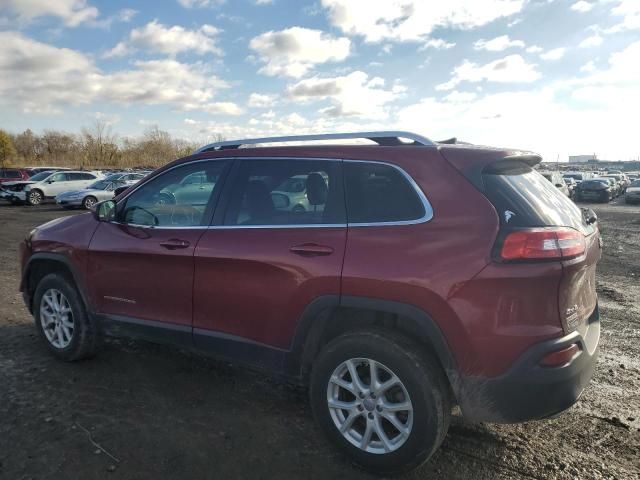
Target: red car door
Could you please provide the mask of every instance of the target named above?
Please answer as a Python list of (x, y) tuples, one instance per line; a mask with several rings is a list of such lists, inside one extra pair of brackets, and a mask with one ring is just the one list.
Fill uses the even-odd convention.
[[(320, 296), (334, 297), (337, 303), (340, 292), (340, 279), (346, 239), (346, 228), (341, 163), (337, 160), (245, 159), (238, 162), (223, 195), (225, 210), (216, 213), (216, 224), (205, 232), (195, 251), (194, 304), (194, 340), (197, 345), (216, 349), (237, 348), (237, 342), (246, 345), (273, 347), (286, 350), (290, 346), (298, 320), (309, 303)], [(238, 356), (238, 349), (230, 351)]]
[(98, 313), (115, 320), (131, 322), (142, 320), (187, 326), (191, 329), (194, 264), (193, 255), (197, 244), (210, 222), (226, 161), (193, 162), (172, 168), (147, 181), (117, 204), (116, 222), (101, 222), (90, 243), (88, 274), (88, 286)]

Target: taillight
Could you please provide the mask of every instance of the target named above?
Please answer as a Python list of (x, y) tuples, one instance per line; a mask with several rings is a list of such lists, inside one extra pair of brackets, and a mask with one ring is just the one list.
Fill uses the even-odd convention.
[(537, 228), (514, 231), (507, 234), (502, 243), (500, 254), (501, 259), (510, 261), (515, 260), (560, 259), (575, 257), (583, 254), (586, 248), (585, 236), (578, 231), (570, 228)]

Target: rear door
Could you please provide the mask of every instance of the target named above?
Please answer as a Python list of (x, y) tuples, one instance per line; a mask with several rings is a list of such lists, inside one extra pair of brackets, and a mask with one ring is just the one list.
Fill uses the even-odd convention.
[[(264, 159), (239, 159), (223, 196), (224, 209), (216, 213), (215, 225), (205, 232), (195, 251), (194, 306), (194, 339), (197, 345), (219, 348), (234, 342), (251, 346), (260, 345), (285, 349), (289, 348), (298, 321), (307, 305), (319, 297), (325, 297), (337, 305), (340, 292), (340, 278), (347, 232), (345, 216), (341, 161), (306, 159)], [(305, 206), (296, 208), (299, 196), (289, 195), (284, 187), (294, 179), (304, 179)]]

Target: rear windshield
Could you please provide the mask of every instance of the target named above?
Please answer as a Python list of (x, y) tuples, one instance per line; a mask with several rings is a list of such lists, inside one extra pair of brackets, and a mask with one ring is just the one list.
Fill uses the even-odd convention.
[(538, 172), (523, 164), (509, 166), (505, 168), (491, 168), (483, 174), (484, 193), (496, 208), (502, 225), (507, 225), (511, 227), (533, 227), (566, 226), (588, 233), (592, 228), (585, 223), (581, 209), (574, 204), (570, 199)]

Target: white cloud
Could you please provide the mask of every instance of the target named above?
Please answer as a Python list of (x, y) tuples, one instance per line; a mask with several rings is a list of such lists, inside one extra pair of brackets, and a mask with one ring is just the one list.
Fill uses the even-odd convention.
[(179, 26), (166, 27), (155, 20), (142, 27), (131, 30), (128, 39), (119, 43), (103, 56), (108, 57), (115, 57), (124, 55), (135, 49), (142, 49), (172, 55), (188, 51), (199, 54), (211, 53), (217, 55), (222, 55), (222, 50), (216, 45), (216, 37), (220, 30), (208, 24), (202, 25), (198, 30), (189, 30)]
[(276, 102), (276, 95), (267, 94), (251, 93), (249, 97), (248, 104), (249, 107), (258, 108), (265, 108), (272, 107)]
[(255, 4), (258, 5), (266, 5), (273, 4), (274, 0), (255, 0)]
[(205, 63), (186, 64), (170, 59), (134, 62), (130, 69), (104, 73), (96, 66), (91, 58), (74, 50), (54, 47), (34, 40), (16, 32), (0, 32), (0, 43), (3, 47), (0, 51), (0, 102), (20, 108), (23, 112), (56, 113), (62, 106), (88, 104), (99, 101), (113, 102), (126, 105), (138, 103), (146, 105), (164, 104), (183, 111), (199, 110), (214, 113), (237, 114), (242, 111), (238, 106), (229, 102), (218, 102), (214, 98), (217, 93), (229, 85), (217, 77)]
[(582, 13), (590, 11), (593, 7), (593, 3), (588, 2), (584, 0), (580, 0), (572, 4), (570, 8), (575, 11), (582, 12)]
[(539, 46), (535, 45), (533, 45), (526, 48), (526, 52), (531, 53), (539, 53), (543, 51), (543, 48)]
[[(589, 75), (524, 91), (491, 94), (468, 101), (456, 102), (446, 96), (442, 101), (430, 96), (400, 110), (392, 128), (418, 130), (434, 139), (455, 136), (461, 139), (486, 145), (501, 145), (540, 151), (549, 159), (555, 159), (558, 154), (561, 160), (581, 151), (596, 152), (601, 158), (624, 159), (637, 155), (637, 131), (636, 113), (640, 108), (640, 71), (637, 67), (637, 60), (640, 56), (640, 40), (621, 51), (610, 55), (608, 67), (600, 71), (595, 70)], [(601, 139), (616, 139), (611, 141)]]
[(379, 77), (370, 78), (365, 72), (356, 71), (344, 76), (325, 78), (317, 76), (302, 80), (295, 84), (291, 85), (287, 88), (287, 94), (292, 100), (305, 102), (329, 99), (331, 106), (321, 109), (320, 113), (330, 117), (347, 117), (386, 118), (388, 113), (386, 106), (403, 93), (404, 89), (400, 84), (390, 89), (385, 89), (385, 80)]
[(186, 8), (204, 8), (218, 6), (224, 4), (226, 0), (178, 0), (179, 4)]
[(438, 38), (431, 38), (424, 43), (419, 49), (419, 51), (425, 50), (429, 48), (433, 48), (439, 50), (447, 50), (452, 48), (457, 44), (453, 42), (448, 42), (442, 39)]
[(597, 70), (594, 60), (590, 60), (590, 61), (583, 65), (580, 69), (581, 72), (591, 73)]
[(467, 29), (485, 25), (496, 19), (509, 16), (521, 11), (525, 0), (476, 0), (472, 2), (465, 0), (449, 0), (445, 2), (432, 2), (421, 0), (321, 0), (322, 6), (328, 10), (330, 22), (346, 34), (363, 36), (366, 42), (379, 42), (384, 40), (401, 41), (424, 41), (436, 27)]
[(637, 0), (619, 0), (619, 4), (610, 11), (614, 15), (623, 17), (622, 22), (606, 30), (605, 33), (615, 33), (628, 30), (635, 30), (640, 29), (640, 2)]
[(535, 81), (540, 77), (540, 73), (536, 70), (535, 65), (527, 63), (520, 55), (510, 55), (501, 59), (482, 65), (477, 64), (466, 60), (461, 64), (453, 69), (452, 78), (447, 82), (436, 86), (436, 90), (444, 91), (451, 90), (464, 81), (475, 83), (483, 81), (503, 83), (529, 83)]
[(351, 44), (350, 39), (343, 37), (334, 37), (319, 30), (297, 27), (293, 27), (280, 31), (270, 31), (253, 38), (250, 42), (250, 48), (257, 53), (261, 61), (265, 64), (258, 72), (271, 76), (277, 75), (298, 78), (303, 76), (316, 65), (328, 62), (342, 61), (349, 56)]
[(99, 12), (97, 8), (88, 5), (86, 0), (0, 0), (0, 9), (6, 9), (16, 15), (19, 21), (28, 22), (40, 17), (56, 17), (62, 20), (66, 26), (75, 27), (82, 23), (94, 20), (99, 16)]
[(544, 60), (556, 61), (559, 60), (564, 57), (566, 50), (566, 48), (560, 47), (558, 48), (552, 49), (540, 54), (540, 58)]
[(580, 41), (579, 47), (583, 48), (587, 48), (600, 46), (603, 42), (603, 38), (600, 35), (596, 34), (587, 38), (581, 42)]
[(475, 42), (473, 46), (475, 50), (502, 51), (509, 48), (513, 47), (517, 47), (524, 48), (526, 43), (520, 40), (514, 40), (510, 39), (508, 35), (503, 35), (498, 37), (488, 40), (481, 39)]
[(470, 102), (477, 98), (477, 94), (474, 92), (460, 92), (455, 90), (450, 93), (444, 97), (444, 100), (449, 102), (456, 103), (465, 103)]

